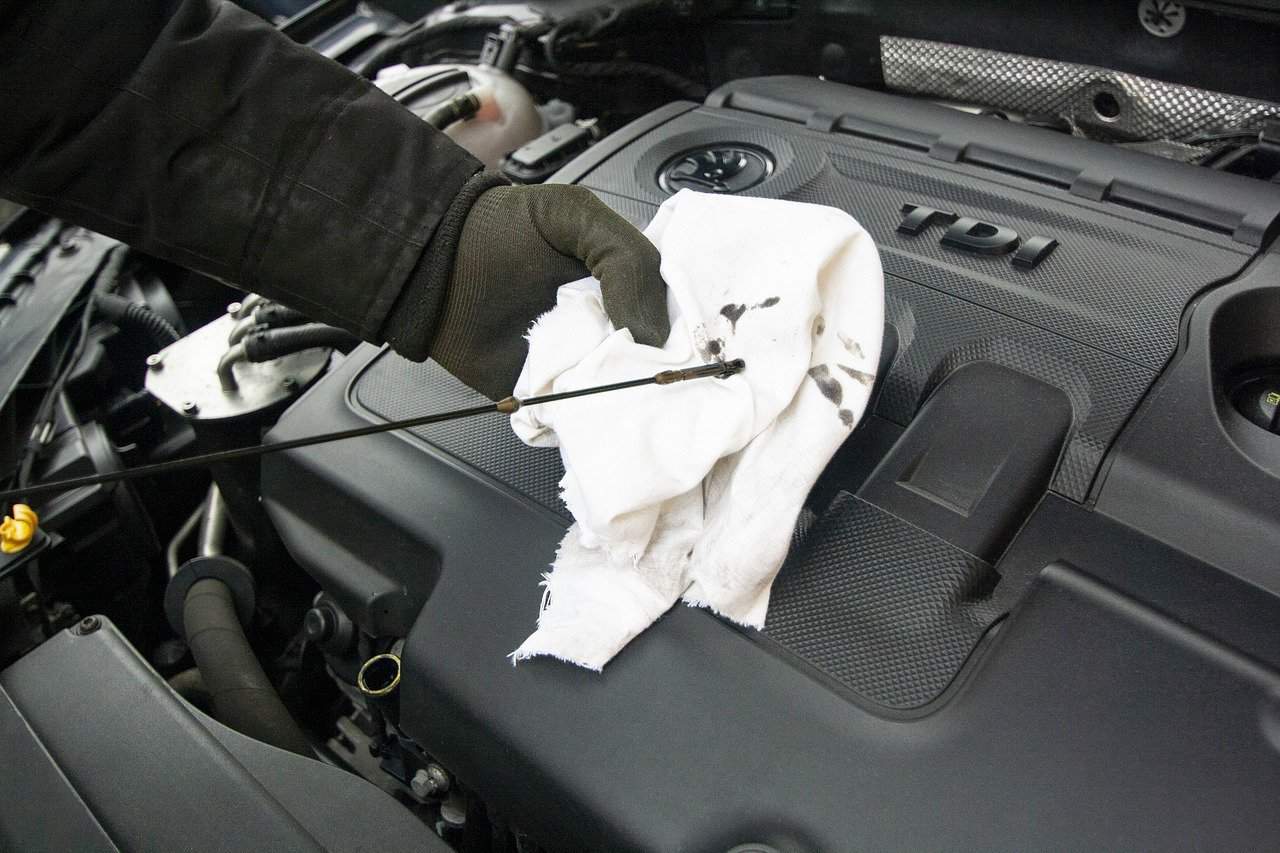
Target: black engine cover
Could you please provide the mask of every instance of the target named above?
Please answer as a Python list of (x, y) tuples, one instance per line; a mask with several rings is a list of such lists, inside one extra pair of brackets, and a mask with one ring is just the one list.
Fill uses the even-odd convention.
[[(785, 849), (1265, 848), (1280, 839), (1272, 792), (1280, 781), (1280, 572), (1260, 567), (1243, 583), (1230, 555), (1189, 557), (1117, 521), (1089, 508), (1105, 484), (1109, 450), (1177, 349), (1184, 309), (1202, 290), (1240, 274), (1280, 215), (1280, 188), (882, 94), (794, 78), (767, 78), (725, 86), (701, 106), (674, 103), (606, 139), (562, 171), (642, 226), (671, 189), (687, 186), (835, 205), (852, 213), (877, 239), (887, 276), (886, 353), (873, 405), (811, 494), (762, 633), (740, 631), (703, 612), (677, 607), (596, 675), (545, 659), (512, 667), (505, 657), (535, 626), (538, 582), (569, 519), (557, 496), (558, 454), (522, 446), (498, 416), (280, 453), (264, 460), (264, 502), (292, 553), (369, 634), (406, 637), (401, 726), (506, 816), (554, 848), (719, 850), (761, 840)], [(272, 432), (279, 439), (468, 405), (476, 396), (436, 366), (364, 347), (304, 397)], [(1280, 477), (1249, 484), (1259, 500), (1280, 500)], [(1280, 523), (1273, 520), (1256, 541), (1280, 547)]]

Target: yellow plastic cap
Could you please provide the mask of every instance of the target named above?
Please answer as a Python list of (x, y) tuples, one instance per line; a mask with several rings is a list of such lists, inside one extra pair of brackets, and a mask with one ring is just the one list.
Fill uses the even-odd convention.
[(23, 504), (14, 504), (13, 516), (6, 516), (0, 524), (0, 553), (7, 554), (17, 553), (25, 549), (35, 537), (38, 527), (38, 516), (30, 506)]

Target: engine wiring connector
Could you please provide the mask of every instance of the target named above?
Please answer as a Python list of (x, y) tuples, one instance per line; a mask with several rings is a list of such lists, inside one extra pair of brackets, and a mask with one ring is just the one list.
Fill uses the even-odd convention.
[(32, 508), (25, 504), (14, 504), (12, 516), (6, 515), (0, 525), (0, 554), (16, 554), (27, 548), (35, 538), (38, 528), (38, 516)]

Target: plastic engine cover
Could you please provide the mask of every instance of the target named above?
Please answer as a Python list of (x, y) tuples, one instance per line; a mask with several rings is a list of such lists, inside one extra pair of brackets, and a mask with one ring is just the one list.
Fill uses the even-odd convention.
[[(557, 177), (583, 183), (639, 225), (680, 185), (836, 205), (852, 213), (877, 239), (887, 276), (886, 354), (868, 415), (828, 467), (803, 512), (762, 633), (739, 630), (705, 612), (677, 606), (597, 675), (546, 659), (511, 666), (506, 657), (535, 626), (539, 581), (569, 520), (558, 496), (559, 456), (521, 445), (499, 415), (274, 454), (264, 459), (264, 504), (291, 552), (366, 632), (405, 639), (400, 725), (502, 815), (552, 849), (723, 851), (750, 842), (787, 850), (1187, 848), (1262, 849), (1280, 845), (1280, 703), (1280, 571), (1254, 560), (1247, 582), (1233, 564), (1253, 553), (1203, 550), (1194, 558), (1142, 532), (1121, 505), (1108, 518), (1091, 507), (1119, 453), (1113, 448), (1170, 360), (1196, 357), (1197, 347), (1179, 347), (1184, 314), (1199, 293), (1246, 270), (1280, 216), (1280, 188), (879, 93), (795, 77), (732, 83), (701, 104), (673, 103), (599, 142)], [(439, 368), (365, 346), (307, 393), (270, 435), (278, 440), (473, 404), (475, 395)], [(1232, 486), (1206, 477), (1188, 527), (1216, 517)], [(1257, 474), (1254, 505), (1280, 499), (1280, 480)], [(1280, 520), (1256, 521), (1256, 542), (1280, 543)]]

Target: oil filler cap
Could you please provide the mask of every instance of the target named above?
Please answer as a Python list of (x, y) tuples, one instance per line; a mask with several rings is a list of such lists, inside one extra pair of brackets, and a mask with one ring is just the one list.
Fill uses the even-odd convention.
[(686, 151), (668, 160), (657, 175), (659, 186), (665, 191), (672, 194), (686, 188), (697, 191), (729, 194), (741, 192), (759, 184), (772, 174), (775, 166), (772, 155), (763, 149), (752, 145), (729, 144), (703, 147)]
[(1272, 374), (1251, 379), (1239, 384), (1231, 395), (1235, 407), (1245, 418), (1262, 428), (1280, 434), (1280, 374)]

